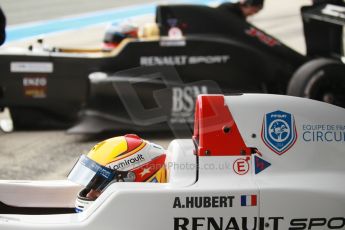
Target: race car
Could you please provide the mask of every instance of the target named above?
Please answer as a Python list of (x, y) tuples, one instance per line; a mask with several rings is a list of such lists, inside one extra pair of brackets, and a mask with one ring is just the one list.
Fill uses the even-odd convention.
[[(331, 38), (322, 40), (317, 36), (307, 39), (307, 43), (318, 41), (317, 45), (308, 46), (309, 55), (303, 56), (253, 25), (217, 8), (198, 5), (162, 5), (157, 7), (155, 23), (144, 25), (139, 29), (138, 38), (128, 37), (120, 41), (114, 50), (83, 50), (58, 48), (48, 49), (37, 49), (33, 47), (24, 53), (14, 53), (4, 52), (0, 53), (0, 107), (9, 107), (15, 128), (64, 128), (74, 126), (69, 131), (73, 133), (97, 133), (108, 130), (121, 130), (128, 129), (136, 131), (161, 130), (169, 126), (178, 126), (185, 127), (185, 123), (192, 124), (195, 96), (201, 93), (237, 93), (241, 92), (287, 94), (317, 99), (344, 107), (344, 68), (338, 49), (328, 48), (328, 44), (342, 40), (342, 36), (334, 36), (334, 30), (339, 30), (338, 26), (326, 26), (327, 30), (322, 31), (322, 35), (331, 34)], [(320, 30), (318, 26), (306, 28), (306, 34)], [(316, 48), (321, 47), (328, 52), (319, 53)], [(333, 56), (333, 51), (338, 51), (338, 55)]]
[(68, 181), (0, 181), (0, 230), (50, 229), (125, 229), (173, 229), (177, 230), (196, 229), (222, 230), (229, 229), (242, 230), (287, 229), (292, 230), (345, 229), (345, 186), (344, 182), (345, 166), (344, 146), (345, 142), (345, 109), (319, 101), (290, 96), (257, 94), (229, 95), (202, 95), (198, 97), (196, 105), (194, 133), (192, 139), (177, 139), (172, 141), (168, 147), (166, 161), (167, 183), (123, 182), (112, 183), (87, 209), (80, 213), (74, 212), (74, 202), (80, 187)]

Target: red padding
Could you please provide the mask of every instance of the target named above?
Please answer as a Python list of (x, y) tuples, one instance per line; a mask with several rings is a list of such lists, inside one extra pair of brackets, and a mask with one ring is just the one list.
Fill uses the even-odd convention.
[(197, 100), (196, 107), (193, 139), (197, 143), (198, 147), (197, 154), (200, 156), (242, 156), (251, 154), (250, 149), (245, 144), (241, 136), (229, 109), (225, 103), (223, 95), (200, 95)]

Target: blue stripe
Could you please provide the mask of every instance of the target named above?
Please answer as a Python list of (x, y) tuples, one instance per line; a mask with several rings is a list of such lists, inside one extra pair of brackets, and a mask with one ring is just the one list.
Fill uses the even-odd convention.
[(245, 201), (247, 200), (246, 195), (241, 195), (241, 206), (247, 206), (247, 202)]
[[(9, 27), (6, 30), (6, 42), (10, 42), (23, 39), (42, 35), (51, 33), (60, 32), (68, 30), (73, 30), (104, 23), (116, 22), (120, 21), (125, 20), (132, 17), (137, 16), (148, 14), (154, 14), (156, 6), (155, 4), (148, 4), (144, 5), (132, 7), (119, 8), (112, 10), (100, 12), (72, 18), (67, 18), (43, 22), (34, 24)], [(199, 4), (209, 4), (213, 0), (189, 0), (188, 3)]]

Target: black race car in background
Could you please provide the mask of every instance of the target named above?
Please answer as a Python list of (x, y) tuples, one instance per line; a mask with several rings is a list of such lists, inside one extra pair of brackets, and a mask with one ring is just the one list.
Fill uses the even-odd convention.
[(15, 128), (65, 128), (75, 125), (69, 132), (96, 133), (112, 129), (153, 130), (159, 130), (167, 127), (166, 122), (173, 126), (193, 121), (194, 99), (198, 93), (230, 93), (255, 92), (296, 95), (329, 102), (341, 106), (345, 107), (345, 67), (341, 60), (342, 52), (342, 37), (343, 11), (344, 7), (324, 4), (302, 8), (302, 15), (304, 20), (308, 55), (301, 55), (251, 24), (217, 8), (195, 5), (170, 5), (158, 6), (156, 10), (156, 24), (158, 33), (144, 33), (140, 38), (129, 38), (122, 41), (118, 47), (110, 51), (92, 51), (57, 49), (39, 52), (11, 53), (3, 51), (0, 55), (0, 107), (9, 107)]

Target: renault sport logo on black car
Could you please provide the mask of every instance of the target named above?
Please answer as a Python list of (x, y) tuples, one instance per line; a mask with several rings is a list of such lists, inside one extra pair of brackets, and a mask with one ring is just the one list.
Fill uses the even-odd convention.
[(269, 113), (267, 113), (264, 117), (262, 129), (262, 138), (264, 142), (271, 150), (280, 155), (281, 155), (287, 151), (293, 146), (296, 141), (297, 137), (297, 133), (294, 118), (290, 113), (279, 111), (280, 110)]

